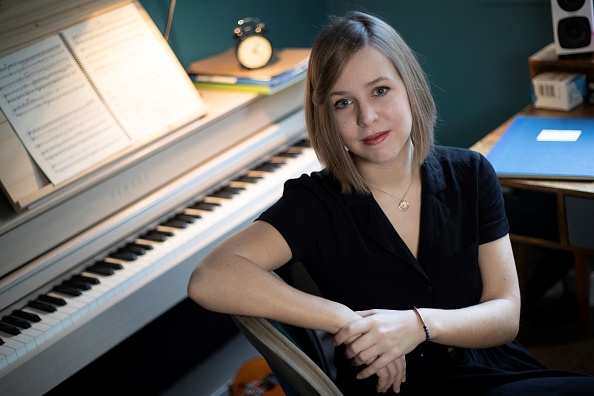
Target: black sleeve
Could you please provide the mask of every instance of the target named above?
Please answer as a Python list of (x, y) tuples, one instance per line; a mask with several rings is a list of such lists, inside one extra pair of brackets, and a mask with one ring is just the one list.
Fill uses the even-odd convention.
[(309, 175), (303, 175), (299, 178), (288, 180), (284, 186), (283, 196), (274, 204), (260, 215), (257, 220), (261, 220), (270, 224), (278, 230), (291, 248), (292, 254), (292, 261), (300, 261), (320, 251), (320, 246), (329, 227), (330, 219), (316, 182)]

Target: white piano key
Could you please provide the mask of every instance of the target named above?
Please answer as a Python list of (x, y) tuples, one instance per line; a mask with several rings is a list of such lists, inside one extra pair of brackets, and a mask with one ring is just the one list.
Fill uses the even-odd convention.
[(35, 339), (29, 335), (22, 332), (20, 334), (14, 335), (6, 333), (0, 331), (0, 337), (5, 341), (5, 345), (10, 346), (8, 341), (13, 341), (16, 343), (22, 344), (25, 348), (27, 353), (33, 351), (36, 347)]
[(55, 312), (49, 313), (48, 312), (48, 317), (54, 318), (59, 321), (61, 322), (63, 327), (66, 328), (72, 325), (72, 321), (64, 307), (55, 307), (57, 308)]
[(9, 363), (7, 357), (2, 354), (0, 350), (0, 370), (1, 370), (8, 366)]
[(16, 350), (7, 346), (4, 344), (0, 346), (0, 354), (3, 358), (9, 364), (16, 362), (18, 360), (18, 356)]
[(21, 332), (26, 335), (30, 337), (34, 340), (36, 346), (39, 346), (43, 344), (46, 340), (45, 334), (41, 331), (33, 327), (32, 327), (25, 329), (21, 329)]
[(34, 322), (30, 324), (32, 328), (42, 332), (46, 338), (47, 339), (51, 339), (55, 334), (55, 332), (53, 326), (49, 325), (48, 323), (40, 322)]
[[(27, 348), (25, 344), (11, 337), (15, 336), (6, 335), (6, 337), (4, 332), (0, 337), (6, 342), (2, 346), (10, 349), (15, 352), (17, 358), (21, 358), (25, 356), (28, 352)], [(6, 356), (13, 356), (10, 354)]]

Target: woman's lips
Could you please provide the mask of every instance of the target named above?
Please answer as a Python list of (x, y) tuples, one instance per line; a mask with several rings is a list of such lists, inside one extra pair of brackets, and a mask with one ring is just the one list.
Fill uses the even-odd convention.
[(367, 137), (363, 139), (363, 143), (371, 146), (379, 144), (385, 140), (388, 135), (388, 132), (379, 132)]

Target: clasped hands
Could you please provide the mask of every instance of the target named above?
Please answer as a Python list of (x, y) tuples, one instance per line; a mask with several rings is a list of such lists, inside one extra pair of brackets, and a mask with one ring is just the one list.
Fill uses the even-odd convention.
[(386, 393), (391, 387), (395, 393), (399, 393), (401, 385), (406, 379), (406, 363), (405, 354), (413, 350), (422, 340), (419, 334), (419, 329), (416, 317), (413, 311), (402, 311), (373, 309), (366, 311), (356, 311), (361, 318), (350, 322), (339, 330), (334, 337), (334, 346), (345, 344), (346, 348), (345, 355), (355, 366), (366, 365), (357, 375), (357, 379), (364, 379), (376, 374), (378, 377), (377, 392)]

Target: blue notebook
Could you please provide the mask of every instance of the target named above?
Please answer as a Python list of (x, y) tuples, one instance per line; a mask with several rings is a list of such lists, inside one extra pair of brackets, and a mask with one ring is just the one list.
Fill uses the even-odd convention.
[(493, 166), (499, 177), (515, 178), (577, 180), (594, 180), (594, 118), (551, 117), (517, 116), (486, 156)]

